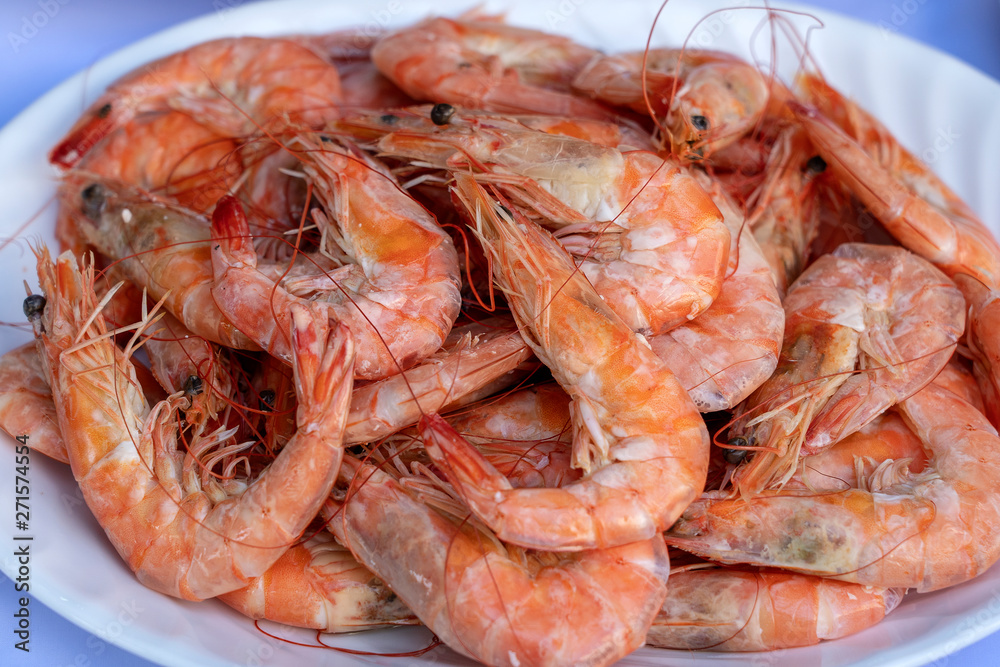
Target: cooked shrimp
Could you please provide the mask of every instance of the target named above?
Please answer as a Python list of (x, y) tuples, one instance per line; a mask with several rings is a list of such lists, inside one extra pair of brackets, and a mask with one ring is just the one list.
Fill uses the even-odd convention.
[(777, 372), (742, 405), (741, 416), (730, 430), (730, 444), (763, 448), (733, 475), (738, 489), (745, 498), (785, 482), (795, 469), (800, 454), (813, 454), (861, 428), (881, 412), (931, 382), (953, 354), (964, 327), (964, 300), (954, 284), (933, 266), (903, 248), (846, 243), (814, 263), (793, 284), (784, 301), (786, 326)]
[(352, 481), (343, 504), (326, 512), (331, 532), (354, 553), (358, 560), (384, 580), (412, 611), (453, 650), (489, 665), (608, 665), (642, 645), (648, 627), (665, 598), (669, 563), (666, 549), (660, 536), (618, 547), (567, 554), (528, 552), (505, 545), (464, 516), (445, 515), (410, 495), (387, 471), (346, 457), (340, 478)]
[(0, 359), (0, 429), (37, 451), (61, 462), (68, 463), (69, 459), (58, 423), (58, 418), (49, 385), (35, 343), (31, 342), (7, 352)]
[[(506, 118), (476, 114), (453, 118), (447, 126), (427, 133), (424, 125), (401, 115), (382, 129), (389, 132), (377, 144), (383, 153), (415, 159), (457, 172), (473, 170), (478, 181), (496, 184), (513, 202), (551, 229), (579, 263), (580, 268), (613, 310), (637, 332), (654, 335), (691, 320), (706, 309), (718, 294), (726, 268), (730, 237), (718, 209), (700, 185), (680, 166), (644, 151), (621, 151), (570, 137), (533, 130)], [(379, 122), (374, 117), (345, 120), (372, 128)]]
[(149, 198), (132, 186), (82, 172), (73, 172), (65, 178), (59, 191), (62, 205), (78, 212), (78, 228), (87, 244), (117, 264), (122, 275), (137, 287), (144, 288), (152, 301), (163, 300), (166, 308), (192, 332), (208, 340), (238, 349), (258, 349), (256, 345), (225, 318), (211, 296), (213, 278), (210, 251), (210, 236), (208, 222), (193, 212)]
[(65, 168), (72, 167), (108, 134), (144, 113), (177, 110), (187, 112), (212, 131), (228, 137), (250, 134), (260, 128), (274, 130), (296, 125), (319, 126), (339, 114), (340, 85), (336, 68), (308, 46), (294, 39), (247, 37), (236, 37), (205, 42), (142, 66), (118, 80), (96, 100), (50, 154), (50, 162)]
[[(357, 342), (358, 353), (355, 370), (357, 378), (376, 379), (400, 372), (440, 349), (460, 310), (459, 273), (457, 255), (450, 238), (429, 214), (374, 163), (324, 141), (321, 147), (302, 136), (306, 172), (311, 176), (330, 216), (321, 213), (322, 249), (342, 265), (332, 273), (321, 274), (307, 286), (313, 295), (308, 306), (350, 326)], [(289, 341), (285, 333), (289, 302), (305, 303), (259, 271), (246, 218), (238, 201), (228, 196), (217, 204), (212, 224), (215, 283), (211, 293), (222, 312), (257, 344), (285, 361), (290, 361)]]
[(795, 126), (779, 131), (765, 166), (765, 178), (750, 196), (748, 223), (770, 266), (780, 295), (784, 296), (789, 286), (801, 273), (807, 264), (810, 246), (819, 232), (820, 210), (817, 194), (819, 184), (817, 176), (825, 170), (826, 166), (822, 159), (817, 159), (802, 129)]
[(760, 119), (770, 100), (769, 86), (765, 76), (755, 67), (730, 53), (693, 49), (651, 49), (647, 51), (613, 54), (593, 59), (574, 79), (572, 87), (597, 99), (616, 105), (627, 106), (643, 114), (653, 113), (657, 119), (664, 117), (669, 148), (675, 155), (687, 160), (701, 160), (747, 134)]
[(796, 573), (712, 567), (708, 569), (693, 569), (671, 573), (667, 599), (652, 625), (646, 640), (648, 645), (673, 649), (747, 652), (807, 646), (857, 633), (879, 622), (900, 603), (906, 591), (900, 588), (875, 588)]
[(785, 316), (770, 269), (750, 231), (744, 226), (744, 214), (717, 182), (702, 174), (699, 179), (723, 214), (731, 239), (727, 272), (719, 294), (708, 309), (691, 322), (649, 339), (652, 349), (671, 370), (702, 412), (730, 409), (739, 403), (771, 376), (776, 366), (781, 346)]
[(475, 324), (453, 329), (441, 350), (407, 371), (356, 388), (353, 392), (344, 441), (349, 444), (373, 442), (415, 423), (423, 412), (446, 411), (481, 398), (484, 388), (491, 394), (524, 378), (515, 370), (533, 356), (516, 329), (504, 329)]
[(418, 620), (390, 589), (351, 555), (350, 551), (337, 543), (329, 532), (321, 530), (305, 541), (290, 548), (261, 576), (254, 579), (244, 588), (218, 596), (220, 600), (250, 618), (263, 619), (297, 627), (313, 628), (330, 633), (353, 632), (383, 627), (418, 624)]
[(481, 108), (504, 113), (541, 113), (565, 117), (612, 119), (614, 115), (596, 102), (571, 94), (570, 84), (576, 74), (597, 52), (564, 37), (504, 24), (496, 17), (473, 14), (458, 19), (432, 18), (381, 38), (371, 50), (372, 60), (382, 73), (415, 99)]
[(812, 495), (795, 492), (768, 493), (750, 501), (721, 499), (712, 494), (692, 504), (666, 537), (671, 544), (721, 562), (739, 562), (778, 567), (875, 586), (916, 588), (921, 593), (957, 584), (981, 574), (1000, 557), (1000, 504), (997, 500), (1000, 466), (995, 455), (1000, 449), (1000, 438), (988, 420), (964, 399), (933, 383), (902, 402), (898, 408), (927, 451), (929, 464), (921, 473), (908, 475), (900, 482), (875, 492), (859, 489)]
[[(188, 406), (188, 398), (180, 392), (150, 408), (137, 388), (128, 352), (119, 351), (107, 334), (92, 288), (92, 268), (81, 273), (69, 252), (53, 264), (43, 249), (39, 256), (39, 280), (47, 299), (43, 308), (37, 296), (29, 315), (39, 340), (72, 469), (89, 507), (119, 552), (143, 583), (154, 590), (186, 599), (204, 599), (245, 586), (250, 578), (262, 575), (301, 534), (332, 489), (343, 453), (341, 441), (351, 386), (352, 342), (345, 326), (327, 332), (326, 320), (312, 322), (300, 308), (294, 316), (295, 370), (299, 396), (298, 433), (273, 462), (252, 484), (202, 485), (194, 469), (178, 450), (178, 411)], [(225, 431), (191, 442), (192, 451), (227, 438)]]
[(803, 82), (813, 104), (823, 101), (823, 112), (836, 119), (840, 127), (810, 108), (794, 104), (790, 105), (819, 151), (850, 190), (901, 244), (933, 263), (958, 283), (971, 307), (968, 339), (975, 356), (975, 371), (987, 401), (988, 414), (995, 424), (1000, 422), (1000, 340), (990, 326), (997, 317), (993, 314), (1000, 292), (1000, 245), (971, 209), (922, 163), (900, 145), (884, 126), (816, 77), (806, 77)]
[(686, 505), (702, 491), (707, 473), (709, 442), (705, 424), (685, 391), (644, 341), (613, 313), (553, 237), (514, 212), (512, 218), (468, 175), (456, 174), (456, 194), (476, 222), (477, 233), (494, 259), (494, 279), (506, 295), (523, 337), (573, 400), (573, 464), (587, 473), (581, 480), (556, 488), (516, 489), (443, 419), (431, 415), (421, 420), (421, 430), (428, 452), (476, 515), (504, 541), (529, 548), (569, 550), (615, 546), (652, 537), (670, 526)]

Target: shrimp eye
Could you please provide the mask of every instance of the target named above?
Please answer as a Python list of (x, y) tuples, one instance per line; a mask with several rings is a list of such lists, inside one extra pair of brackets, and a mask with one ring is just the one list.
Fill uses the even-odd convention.
[(399, 119), (399, 116), (392, 114), (384, 114), (379, 119), (381, 123), (388, 125), (393, 125), (397, 123)]
[(260, 391), (260, 397), (261, 409), (268, 412), (272, 411), (274, 406), (276, 396), (274, 390), (268, 389)]
[(817, 155), (810, 158), (806, 164), (806, 170), (816, 174), (824, 172), (827, 166), (826, 161), (821, 156)]
[(97, 117), (101, 119), (107, 118), (111, 112), (112, 108), (111, 103), (105, 103), (97, 112)]
[(81, 211), (88, 218), (95, 221), (99, 218), (105, 203), (106, 199), (104, 191), (100, 184), (93, 183), (82, 190), (81, 195), (82, 202)]
[[(731, 464), (738, 464), (743, 461), (748, 453), (748, 450), (742, 449), (735, 449), (725, 448), (723, 455), (725, 460)], [(728, 444), (737, 447), (745, 447), (749, 444), (746, 438), (739, 436), (731, 439)]]
[(191, 397), (201, 394), (203, 390), (203, 382), (201, 378), (196, 375), (190, 375), (185, 380), (183, 387), (184, 394)]
[(431, 111), (430, 118), (435, 125), (442, 126), (449, 124), (456, 111), (452, 105), (444, 103), (439, 103), (434, 106)]
[(709, 120), (705, 116), (701, 115), (691, 115), (691, 123), (695, 129), (701, 131), (705, 131), (709, 129)]
[(41, 316), (41, 314), (46, 304), (46, 300), (44, 296), (37, 294), (27, 296), (23, 303), (23, 312), (29, 321), (33, 321)]

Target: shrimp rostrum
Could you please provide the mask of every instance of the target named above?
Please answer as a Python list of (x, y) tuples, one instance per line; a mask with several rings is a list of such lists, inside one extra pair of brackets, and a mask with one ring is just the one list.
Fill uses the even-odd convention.
[[(331, 491), (343, 456), (341, 442), (352, 385), (353, 346), (350, 333), (344, 326), (329, 327), (327, 320), (312, 320), (302, 308), (293, 312), (294, 369), (298, 398), (298, 431), (273, 462), (252, 481), (236, 479), (202, 485), (197, 464), (178, 450), (180, 412), (189, 406), (189, 398), (181, 391), (150, 407), (137, 384), (129, 356), (133, 348), (117, 349), (106, 327), (93, 291), (93, 268), (79, 269), (73, 256), (66, 252), (54, 264), (45, 250), (39, 252), (38, 275), (45, 296), (29, 295), (25, 309), (35, 331), (72, 469), (88, 505), (118, 551), (144, 584), (156, 591), (187, 599), (204, 599), (246, 586), (249, 580), (264, 573), (300, 536)], [(207, 436), (222, 443), (233, 433), (218, 431)], [(213, 443), (192, 443), (191, 450), (200, 450)]]

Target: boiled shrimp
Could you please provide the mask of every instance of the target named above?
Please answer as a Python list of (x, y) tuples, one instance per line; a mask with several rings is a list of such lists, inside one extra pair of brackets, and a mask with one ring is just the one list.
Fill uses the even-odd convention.
[(731, 239), (727, 273), (718, 296), (707, 310), (692, 321), (649, 339), (652, 349), (675, 375), (700, 410), (706, 412), (730, 409), (739, 403), (771, 376), (776, 366), (781, 345), (785, 316), (770, 269), (759, 247), (745, 224), (745, 215), (717, 182), (702, 173), (699, 179), (723, 214)]
[(48, 382), (34, 341), (7, 352), (0, 359), (0, 429), (37, 451), (63, 463), (69, 462), (66, 446), (59, 428), (57, 414)]
[(569, 550), (609, 547), (650, 538), (667, 528), (704, 486), (710, 445), (704, 421), (682, 387), (643, 340), (613, 313), (553, 237), (515, 213), (511, 217), (468, 175), (456, 174), (456, 193), (476, 223), (477, 233), (494, 259), (494, 280), (506, 295), (523, 337), (573, 400), (573, 464), (587, 473), (581, 480), (556, 488), (516, 489), (442, 418), (424, 417), (420, 428), (428, 452), (467, 504), (503, 541), (530, 548)]
[(922, 472), (902, 476), (896, 483), (876, 490), (852, 489), (827, 493), (779, 492), (765, 493), (752, 500), (723, 499), (712, 493), (692, 504), (666, 536), (670, 544), (724, 563), (745, 563), (777, 567), (875, 586), (915, 588), (922, 593), (957, 584), (981, 574), (1000, 557), (998, 480), (1000, 465), (993, 454), (1000, 451), (1000, 438), (988, 420), (963, 398), (932, 383), (897, 406), (909, 426), (922, 442), (930, 462)]
[(964, 327), (964, 299), (952, 282), (932, 265), (900, 247), (846, 244), (812, 264), (791, 287), (784, 302), (787, 323), (777, 371), (741, 406), (741, 415), (730, 429), (730, 444), (762, 449), (733, 475), (738, 491), (746, 498), (788, 480), (801, 454), (813, 454), (861, 428), (878, 414), (930, 382), (951, 358)]
[(320, 530), (303, 542), (290, 548), (261, 576), (254, 579), (244, 588), (218, 596), (220, 600), (250, 618), (267, 620), (288, 625), (315, 629), (330, 633), (353, 632), (377, 628), (420, 623), (415, 616), (385, 584), (356, 560), (346, 548), (338, 544), (328, 531)]
[[(44, 250), (39, 253), (39, 280), (45, 294), (43, 307), (36, 297), (29, 314), (48, 375), (70, 463), (88, 505), (118, 551), (144, 584), (156, 591), (187, 599), (203, 599), (245, 586), (250, 578), (262, 575), (300, 535), (332, 488), (343, 452), (341, 438), (351, 386), (352, 343), (344, 326), (328, 332), (326, 321), (312, 322), (301, 308), (295, 313), (295, 371), (299, 395), (298, 432), (269, 468), (250, 484), (203, 485), (177, 448), (178, 412), (188, 406), (188, 398), (180, 392), (150, 408), (137, 387), (128, 349), (120, 352), (109, 337), (92, 289), (92, 269), (81, 270), (68, 252), (53, 264)], [(224, 441), (229, 435), (223, 430), (197, 439), (190, 446), (194, 451)]]
[(664, 118), (665, 142), (674, 154), (685, 160), (700, 160), (729, 145), (748, 133), (760, 120), (769, 103), (772, 87), (757, 68), (730, 53), (693, 49), (651, 49), (646, 51), (607, 55), (591, 60), (572, 82), (575, 89), (610, 104), (626, 106), (643, 114), (652, 113), (657, 120)]
[(933, 263), (957, 282), (971, 307), (969, 338), (975, 357), (976, 372), (987, 401), (987, 411), (994, 423), (1000, 423), (1000, 341), (991, 328), (1000, 294), (1000, 245), (971, 209), (920, 161), (902, 147), (884, 126), (817, 77), (805, 77), (804, 86), (814, 104), (822, 102), (823, 112), (836, 119), (837, 125), (812, 108), (794, 104), (790, 105), (817, 148), (846, 186), (871, 212), (901, 244)]
[(273, 131), (292, 126), (319, 126), (339, 114), (340, 84), (335, 67), (307, 45), (294, 39), (247, 37), (237, 37), (205, 42), (142, 66), (113, 83), (91, 106), (50, 153), (50, 162), (65, 168), (72, 168), (97, 144), (112, 132), (145, 113), (175, 110), (186, 112), (217, 134), (228, 137), (248, 135), (260, 128)]
[(660, 536), (618, 547), (567, 554), (528, 552), (505, 545), (466, 517), (432, 509), (388, 474), (394, 470), (365, 464), (347, 456), (340, 477), (351, 483), (343, 500), (325, 510), (331, 531), (363, 564), (384, 580), (421, 621), (455, 651), (490, 665), (608, 665), (639, 647), (665, 596), (670, 563)]
[[(654, 335), (691, 320), (706, 309), (718, 294), (726, 268), (730, 237), (717, 207), (695, 180), (680, 166), (644, 151), (621, 151), (571, 137), (533, 130), (509, 119), (472, 114), (469, 118), (455, 116), (447, 126), (427, 133), (425, 124), (400, 115), (396, 121), (381, 124), (386, 135), (377, 143), (383, 153), (422, 161), (454, 172), (473, 170), (479, 182), (496, 184), (513, 204), (554, 231), (562, 244), (575, 256), (583, 272), (613, 309), (637, 332)], [(380, 122), (372, 117), (344, 121), (372, 128)]]
[(146, 290), (151, 301), (163, 300), (166, 308), (191, 331), (207, 340), (238, 349), (258, 349), (256, 345), (225, 318), (211, 295), (213, 280), (210, 252), (210, 235), (207, 221), (195, 213), (148, 197), (132, 186), (86, 173), (74, 172), (65, 178), (60, 188), (60, 199), (64, 206), (77, 212), (79, 230), (86, 244), (117, 264), (121, 274), (137, 287)]
[(260, 271), (244, 211), (233, 197), (225, 197), (216, 207), (212, 221), (214, 282), (212, 294), (221, 311), (243, 332), (263, 348), (287, 362), (290, 358), (289, 343), (285, 330), (289, 303), (307, 303), (309, 308), (350, 325), (359, 349), (355, 370), (357, 378), (377, 379), (403, 371), (439, 349), (451, 328), (460, 308), (458, 260), (451, 240), (432, 217), (373, 162), (325, 142), (322, 149), (303, 136), (305, 168), (313, 178), (319, 196), (330, 215), (321, 214), (322, 249), (342, 265), (332, 273), (322, 273), (305, 285), (313, 294), (309, 300), (291, 294)]
[(900, 603), (906, 591), (900, 588), (882, 589), (795, 573), (752, 569), (715, 567), (671, 572), (667, 600), (651, 626), (647, 639), (647, 645), (673, 649), (733, 652), (764, 651), (811, 645), (857, 633), (878, 623)]
[(353, 392), (344, 441), (349, 444), (373, 442), (415, 423), (423, 412), (447, 411), (496, 392), (524, 378), (526, 374), (517, 372), (518, 368), (534, 356), (516, 329), (492, 328), (500, 322), (494, 322), (493, 326), (476, 324), (455, 328), (449, 335), (442, 349), (419, 364), (399, 374), (358, 387)]
[(577, 44), (568, 38), (504, 24), (496, 17), (472, 14), (458, 19), (432, 18), (390, 34), (380, 39), (372, 49), (371, 58), (380, 71), (413, 98), (508, 113), (526, 112), (607, 120), (612, 119), (612, 113), (591, 100), (572, 94), (570, 84), (577, 72), (597, 53), (593, 50)]

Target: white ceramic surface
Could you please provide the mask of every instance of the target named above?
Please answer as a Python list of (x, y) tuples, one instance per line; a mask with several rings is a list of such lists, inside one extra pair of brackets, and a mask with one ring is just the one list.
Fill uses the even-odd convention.
[[(32, 456), (32, 596), (95, 635), (163, 665), (227, 666), (273, 664), (361, 665), (472, 664), (442, 647), (417, 658), (362, 656), (294, 646), (268, 638), (220, 602), (188, 603), (161, 596), (136, 583), (84, 506), (68, 469), (39, 455)], [(216, 3), (220, 11), (158, 34), (120, 51), (51, 91), (0, 131), (0, 230), (0, 283), (8, 288), (0, 303), (0, 322), (21, 323), (22, 279), (35, 284), (29, 240), (52, 242), (56, 174), (43, 157), (89, 101), (117, 76), (149, 60), (200, 41), (224, 35), (314, 32), (359, 24), (371, 32), (411, 22), (430, 13), (454, 14), (477, 3), (473, 0), (439, 0), (434, 3), (387, 2), (359, 8), (355, 3), (298, 0), (227, 8), (234, 3)], [(928, 160), (996, 231), (1000, 225), (1000, 191), (994, 184), (1000, 167), (1000, 127), (1000, 85), (947, 55), (863, 23), (812, 10), (824, 26), (810, 33), (810, 50), (830, 81), (876, 112), (907, 146)], [(624, 660), (621, 665), (707, 665), (722, 662), (783, 667), (802, 665), (905, 667), (930, 663), (1000, 628), (1000, 569), (994, 568), (977, 580), (946, 591), (908, 598), (885, 622), (859, 635), (809, 648), (756, 655), (695, 654), (643, 649)], [(540, 0), (519, 2), (486, 2), (488, 9), (508, 9), (511, 22), (573, 35), (581, 41), (610, 51), (641, 48), (657, 7), (642, 1)], [(695, 26), (714, 7), (749, 5), (748, 1), (720, 2), (671, 1), (655, 33), (654, 43), (677, 44), (691, 31), (692, 45), (732, 50), (746, 56), (768, 54), (768, 31), (751, 38), (763, 19), (760, 10), (743, 9), (713, 14)], [(383, 653), (412, 650), (427, 644), (430, 634), (420, 628), (328, 639), (334, 645)], [(0, 326), (0, 353), (29, 339), (26, 329)], [(791, 50), (779, 49), (779, 72), (788, 77), (796, 64)], [(0, 569), (9, 576), (17, 576), (11, 550), (2, 549)], [(0, 475), (0, 498), (13, 497), (13, 473)], [(299, 641), (312, 642), (313, 633), (271, 627)], [(790, 16), (801, 31), (820, 24), (813, 18)], [(13, 527), (4, 521), (0, 534), (3, 544), (12, 544)]]

